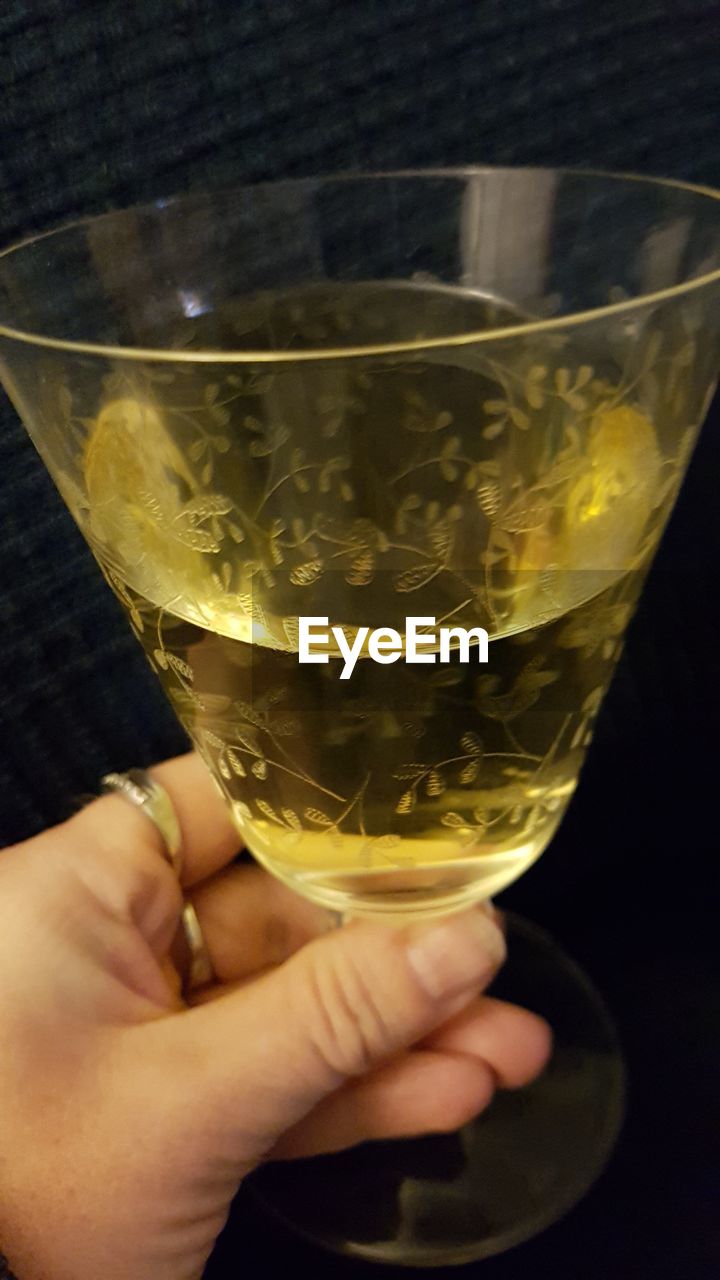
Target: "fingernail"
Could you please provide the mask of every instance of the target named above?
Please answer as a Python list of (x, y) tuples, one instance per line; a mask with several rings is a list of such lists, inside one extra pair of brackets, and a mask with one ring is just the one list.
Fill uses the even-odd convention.
[(474, 909), (441, 921), (415, 928), (410, 933), (407, 946), (408, 960), (424, 988), (433, 999), (447, 999), (488, 982), (505, 959), (506, 949), (502, 933), (484, 911)]

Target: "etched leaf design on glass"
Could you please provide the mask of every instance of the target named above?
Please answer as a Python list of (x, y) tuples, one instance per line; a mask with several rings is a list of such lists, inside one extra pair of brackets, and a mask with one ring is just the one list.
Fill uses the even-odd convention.
[(413, 789), (409, 789), (402, 794), (395, 807), (395, 812), (400, 815), (404, 815), (408, 814), (416, 807), (417, 801), (416, 793)]
[(314, 584), (322, 575), (324, 571), (324, 565), (322, 560), (316, 558), (295, 567), (290, 574), (290, 580), (293, 585), (300, 586), (308, 586)]
[(174, 537), (179, 541), (196, 550), (207, 553), (217, 553), (220, 549), (220, 544), (226, 534), (224, 528), (217, 518), (227, 514), (234, 509), (231, 499), (219, 494), (205, 494), (186, 502), (173, 518), (171, 529)]
[(542, 365), (532, 365), (527, 372), (524, 384), (524, 393), (528, 406), (535, 411), (543, 408), (546, 394), (544, 385), (548, 372), (547, 366)]
[(443, 567), (434, 563), (428, 563), (415, 566), (397, 575), (394, 580), (395, 591), (402, 593), (408, 593), (416, 591), (425, 586), (435, 578)]
[(403, 425), (407, 431), (419, 434), (433, 434), (443, 430), (453, 423), (453, 415), (446, 409), (436, 410), (420, 392), (415, 390), (407, 390), (403, 397), (406, 407), (405, 413), (403, 417)]
[(227, 756), (228, 762), (234, 774), (242, 778), (246, 777), (246, 771), (245, 766), (238, 752), (231, 746), (227, 748)]
[(537, 702), (541, 694), (542, 689), (555, 682), (559, 677), (559, 671), (542, 669), (543, 657), (538, 657), (530, 662), (515, 678), (507, 692), (499, 692), (500, 681), (496, 675), (489, 674), (479, 677), (476, 688), (476, 700), (479, 711), (482, 715), (504, 722), (509, 722), (522, 715)]
[[(277, 303), (290, 358), (273, 374), (237, 365), (173, 370), (165, 382), (140, 369), (108, 372), (98, 404), (85, 404), (81, 382), (52, 386), (52, 413), (76, 435), (59, 484), (103, 560), (123, 569), (113, 584), (178, 712), (252, 841), (260, 827), (267, 859), (287, 858), (286, 877), (316, 857), (315, 875), (361, 870), (377, 882), (426, 858), (439, 878), (442, 860), (477, 858), (542, 842), (568, 799), (636, 597), (612, 576), (644, 569), (697, 432), (668, 430), (676, 400), (690, 403), (695, 337), (664, 347), (650, 333), (614, 368), (614, 349), (627, 347), (620, 327), (595, 371), (572, 335), (560, 332), (435, 352), (425, 361), (380, 355), (372, 360), (293, 368), (290, 348), (301, 331), (332, 342), (356, 320), (323, 299), (318, 312), (308, 300), (295, 317)], [(327, 615), (352, 644), (360, 624), (401, 626), (404, 614), (431, 615), (458, 626), (484, 625), (490, 633), (490, 668), (450, 658), (415, 670), (361, 662), (338, 698), (338, 660), (297, 672), (298, 613)], [(384, 309), (368, 307), (361, 322), (381, 340)], [(588, 566), (600, 567), (586, 592)]]

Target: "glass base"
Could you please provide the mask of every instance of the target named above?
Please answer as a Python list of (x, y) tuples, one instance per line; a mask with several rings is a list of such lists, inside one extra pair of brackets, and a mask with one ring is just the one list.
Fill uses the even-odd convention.
[(583, 1196), (604, 1167), (617, 1137), (623, 1114), (624, 1072), (615, 1029), (598, 993), (577, 965), (543, 931), (513, 915), (508, 916), (509, 958), (491, 993), (541, 1013), (553, 1027), (555, 1044), (552, 1060), (541, 1078), (524, 1090), (498, 1093), (488, 1111), (457, 1133), (401, 1141), (370, 1143), (340, 1154), (265, 1166), (245, 1184), (263, 1206), (290, 1229), (332, 1251), (378, 1263), (423, 1267), (459, 1264), (496, 1254), (528, 1239), (562, 1216)]

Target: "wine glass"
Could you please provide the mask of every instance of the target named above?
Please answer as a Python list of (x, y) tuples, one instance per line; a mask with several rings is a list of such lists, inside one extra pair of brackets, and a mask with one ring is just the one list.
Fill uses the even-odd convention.
[[(294, 889), (343, 915), (384, 917), (391, 923), (452, 911), (495, 894), (522, 873), (547, 846), (570, 800), (645, 575), (677, 493), (715, 380), (719, 351), (720, 207), (716, 193), (674, 182), (566, 171), (471, 168), (274, 183), (167, 200), (90, 219), (22, 244), (0, 258), (0, 358), (4, 383), (186, 730), (221, 788), (239, 831), (255, 858)], [(261, 1171), (254, 1184), (281, 1216), (329, 1246), (367, 1258), (423, 1265), (482, 1257), (527, 1237), (572, 1205), (601, 1169), (621, 1115), (622, 1072), (611, 1024), (589, 982), (542, 932), (515, 921), (503, 990), (551, 1017), (556, 1051), (546, 1076), (524, 1093), (499, 1097), (481, 1119), (455, 1136), (367, 1146), (357, 1152)], [(360, 627), (406, 629), (409, 616), (419, 619), (426, 662), (374, 661)], [(314, 664), (297, 660), (300, 618), (327, 619), (328, 641)], [(439, 626), (487, 631), (489, 661), (455, 634), (444, 654), (432, 638)], [(332, 625), (360, 655), (347, 681)]]

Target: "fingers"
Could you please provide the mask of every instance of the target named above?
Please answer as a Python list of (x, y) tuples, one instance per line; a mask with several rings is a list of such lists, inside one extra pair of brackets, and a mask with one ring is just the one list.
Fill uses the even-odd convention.
[[(155, 825), (141, 809), (115, 793), (98, 798), (67, 822), (31, 842), (41, 851), (46, 845), (56, 861), (60, 854), (66, 866), (113, 918), (137, 926), (155, 958), (164, 966), (163, 990), (169, 984), (177, 998), (177, 983), (171, 967), (164, 963), (177, 932), (182, 900), (176, 876), (165, 855), (164, 840)], [(177, 813), (181, 831), (185, 882), (192, 883), (217, 870), (232, 859), (240, 843), (226, 808), (199, 756), (191, 754), (160, 764), (150, 772), (168, 792)]]
[(272, 1159), (298, 1158), (340, 1150), (364, 1141), (405, 1137), (435, 1132), (451, 1132), (466, 1124), (484, 1109), (492, 1099), (495, 1083), (492, 1069), (481, 1060), (419, 1049), (407, 1054), (364, 1078), (348, 1085), (322, 1102), (312, 1113), (282, 1137), (271, 1154)]
[(488, 997), (481, 997), (426, 1039), (422, 1046), (358, 1081), (351, 1083), (321, 1103), (312, 1113), (281, 1138), (271, 1158), (296, 1158), (338, 1150), (359, 1142), (455, 1130), (479, 1114), (490, 1103), (496, 1086), (513, 1089), (530, 1083), (543, 1069), (551, 1053), (551, 1032), (544, 1020), (528, 1011)]
[(462, 1011), (425, 1040), (425, 1047), (441, 1053), (461, 1054), (484, 1060), (491, 1068), (499, 1085), (505, 1088), (519, 1088), (532, 1081), (545, 1067), (552, 1051), (552, 1033), (547, 1023), (537, 1015), (527, 1010), (490, 997), (485, 996)]
[(192, 886), (227, 865), (240, 850), (242, 842), (231, 820), (228, 808), (202, 759), (194, 752), (154, 766), (149, 772), (168, 791), (178, 815), (183, 843), (183, 870), (181, 879), (184, 886)]
[[(149, 772), (168, 792), (177, 813), (182, 837), (183, 884), (191, 886), (229, 863), (238, 851), (241, 841), (232, 824), (227, 806), (221, 798), (205, 765), (196, 753), (190, 753), (153, 767)], [(150, 855), (154, 861), (159, 853), (164, 858), (164, 845), (160, 832), (142, 811), (119, 795), (105, 795), (80, 811), (67, 825), (75, 838), (92, 841), (102, 851), (111, 847), (136, 848), (147, 860)]]
[(484, 996), (450, 1020), (424, 1041), (422, 1047), (401, 1057), (360, 1080), (352, 1082), (319, 1104), (313, 1112), (281, 1138), (271, 1158), (297, 1158), (339, 1150), (360, 1142), (455, 1130), (470, 1121), (491, 1102), (496, 1085), (514, 1089), (529, 1083), (543, 1070), (551, 1053), (551, 1032), (544, 1020), (526, 1010)]
[(203, 882), (191, 894), (216, 977), (221, 982), (233, 982), (282, 963), (309, 941), (335, 927), (335, 917), (321, 908), (304, 899), (257, 866), (239, 865), (231, 867)]
[(234, 1124), (242, 1128), (246, 1142), (249, 1116), (258, 1142), (258, 1157), (339, 1086), (381, 1066), (423, 1038), (474, 999), (478, 991), (488, 985), (504, 957), (504, 939), (487, 914), (472, 910), (447, 920), (401, 930), (371, 922), (354, 923), (315, 940), (274, 971), (224, 997), (192, 1008), (168, 1030), (179, 1040), (173, 1054), (204, 1059), (204, 1094), (208, 1108), (214, 1098), (217, 1118), (229, 1143), (238, 1139)]

